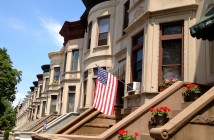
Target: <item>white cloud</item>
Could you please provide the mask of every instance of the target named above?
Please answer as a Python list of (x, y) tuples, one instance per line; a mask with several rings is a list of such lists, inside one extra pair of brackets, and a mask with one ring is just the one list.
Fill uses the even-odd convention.
[(7, 19), (9, 20), (7, 21), (9, 26), (14, 29), (19, 30), (24, 30), (26, 26), (26, 23), (18, 19), (14, 18), (9, 18), (11, 19)]
[(17, 92), (16, 94), (16, 98), (14, 102), (13, 100), (13, 105), (14, 107), (18, 105), (19, 102), (24, 100), (25, 96), (23, 93)]
[(63, 38), (64, 37), (60, 36), (59, 32), (62, 26), (58, 22), (51, 18), (40, 18), (41, 24), (44, 29), (45, 27), (45, 31), (46, 29), (52, 38), (52, 41), (58, 46), (61, 48), (63, 43)]
[(8, 27), (15, 30), (24, 31), (26, 30), (26, 23), (23, 21), (15, 17), (8, 17), (10, 16), (4, 17), (0, 15), (0, 23), (4, 25), (2, 26)]

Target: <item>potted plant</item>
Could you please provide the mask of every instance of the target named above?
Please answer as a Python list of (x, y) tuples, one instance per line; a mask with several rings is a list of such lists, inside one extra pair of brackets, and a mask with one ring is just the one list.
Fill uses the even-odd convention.
[(128, 130), (122, 129), (123, 130), (119, 130), (118, 134), (119, 132), (118, 140), (136, 140), (136, 138), (139, 134), (136, 132), (135, 131), (134, 135), (128, 135)]
[(158, 126), (161, 126), (168, 122), (169, 118), (169, 116), (170, 108), (169, 108), (165, 106), (160, 106), (162, 107), (154, 108), (150, 108), (150, 112), (152, 113), (152, 119), (151, 119), (153, 123), (154, 124)]
[(186, 84), (185, 89), (186, 87), (186, 89), (185, 93), (184, 91), (182, 95), (184, 96), (184, 101), (187, 102), (194, 101), (201, 96), (202, 93), (200, 88), (197, 84), (189, 83), (191, 84)]
[(164, 79), (159, 85), (159, 91), (161, 92), (176, 82), (177, 80), (172, 77), (168, 78), (170, 79)]
[(60, 83), (59, 82), (58, 80), (53, 80), (52, 84), (56, 85)]

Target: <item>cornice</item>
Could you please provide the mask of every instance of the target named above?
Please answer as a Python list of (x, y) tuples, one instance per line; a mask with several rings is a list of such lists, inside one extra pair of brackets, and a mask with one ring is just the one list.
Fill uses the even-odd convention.
[(171, 15), (177, 15), (179, 13), (184, 13), (190, 11), (196, 11), (198, 9), (198, 5), (197, 4), (193, 4), (191, 5), (190, 5), (179, 7), (172, 8), (166, 9), (155, 11), (146, 11), (143, 15), (139, 17), (133, 22), (125, 29), (123, 30), (127, 33), (129, 33), (134, 29), (140, 26), (140, 24), (141, 26), (143, 21), (144, 23), (147, 19), (156, 17)]
[(66, 45), (69, 40), (77, 39), (82, 38), (84, 38), (84, 35), (85, 31), (83, 23), (79, 20), (80, 21), (72, 21), (74, 22), (65, 21), (59, 33), (60, 33), (60, 35), (64, 37), (64, 41), (63, 45)]
[(107, 57), (111, 58), (113, 56), (111, 55), (97, 55), (99, 56), (94, 56), (87, 58), (82, 62), (85, 63), (90, 60), (96, 58), (104, 57), (106, 60)]
[(54, 57), (63, 55), (62, 54), (62, 52), (61, 51), (58, 51), (54, 52), (50, 52), (48, 55), (51, 60), (53, 57)]
[(35, 75), (37, 76), (38, 81), (42, 81), (43, 79), (43, 74), (39, 74)]
[(42, 65), (41, 68), (43, 70), (43, 77), (45, 74), (44, 73), (49, 72), (50, 68), (50, 64), (44, 64), (46, 65)]

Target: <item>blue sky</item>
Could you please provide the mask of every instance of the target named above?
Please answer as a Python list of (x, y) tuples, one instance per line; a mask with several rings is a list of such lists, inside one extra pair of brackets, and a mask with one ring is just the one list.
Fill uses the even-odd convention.
[(32, 82), (37, 80), (36, 75), (43, 73), (40, 67), (44, 64), (49, 64), (50, 62), (48, 55), (49, 52), (60, 50), (62, 47), (63, 39), (58, 33), (62, 26), (65, 21), (72, 21), (79, 20), (85, 9), (85, 8), (81, 0), (7, 0), (1, 1), (0, 8), (0, 48), (6, 48), (12, 60), (14, 67), (22, 72), (22, 81), (18, 84), (17, 89), (17, 98), (13, 105), (17, 105), (18, 101), (24, 98), (27, 93), (30, 89), (29, 87), (33, 86)]

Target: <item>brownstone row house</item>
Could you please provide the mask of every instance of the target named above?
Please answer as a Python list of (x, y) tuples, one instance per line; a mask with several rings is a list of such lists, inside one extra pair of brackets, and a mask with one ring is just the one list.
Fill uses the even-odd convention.
[[(213, 137), (213, 113), (214, 89), (212, 88), (204, 93), (198, 100), (188, 103), (184, 103), (182, 93), (186, 90), (185, 86), (187, 82), (200, 84), (203, 87), (212, 87), (214, 82), (214, 47), (213, 36), (214, 0), (92, 0), (83, 0), (86, 10), (81, 17), (79, 21), (66, 21), (59, 32), (64, 38), (64, 44), (60, 51), (49, 53), (50, 65), (43, 65), (42, 68), (44, 73), (37, 75), (38, 81), (33, 82), (34, 86), (19, 107), (17, 118), (17, 133), (12, 134), (15, 138), (21, 139), (27, 135), (30, 140), (32, 134), (33, 139), (59, 139), (82, 140), (89, 139), (104, 140), (118, 140), (118, 131), (122, 129), (127, 129), (130, 133), (139, 132), (138, 140), (162, 139), (183, 140), (202, 140), (211, 140)], [(110, 116), (104, 115), (92, 108), (95, 84), (98, 70), (97, 66), (102, 67), (116, 76), (121, 82), (119, 82), (114, 114)], [(158, 127), (150, 125), (151, 116), (150, 107), (168, 106), (171, 110), (170, 119), (164, 126)], [(159, 85), (162, 80), (171, 78), (172, 77), (179, 81), (174, 84), (162, 92), (159, 92)], [(42, 133), (43, 120), (48, 120), (47, 134), (34, 134), (35, 133)]]

